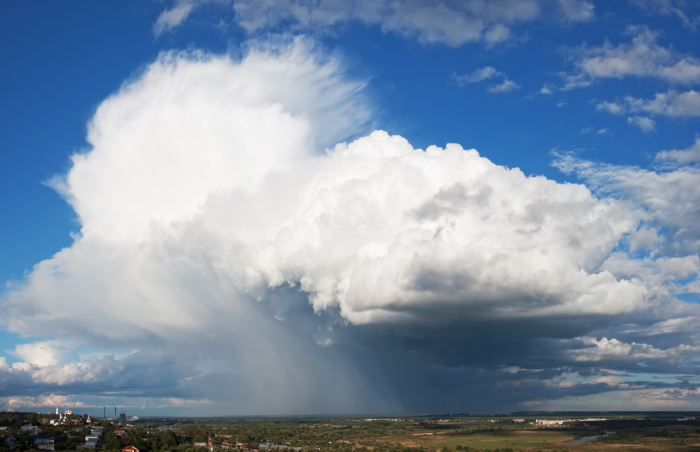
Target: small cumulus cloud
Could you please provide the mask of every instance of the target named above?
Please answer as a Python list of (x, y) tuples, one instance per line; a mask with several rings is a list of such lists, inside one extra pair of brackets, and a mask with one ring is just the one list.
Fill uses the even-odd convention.
[(487, 66), (486, 67), (474, 70), (474, 71), (468, 74), (460, 75), (455, 74), (454, 78), (456, 82), (460, 87), (467, 83), (474, 83), (489, 79), (495, 77), (504, 75), (493, 67)]
[(627, 118), (627, 122), (632, 125), (639, 127), (644, 133), (652, 132), (655, 128), (656, 122), (648, 117), (634, 116)]
[(592, 20), (595, 15), (595, 6), (587, 0), (558, 0), (564, 16), (568, 21), (575, 22), (586, 22)]
[(502, 83), (496, 85), (492, 85), (487, 88), (487, 91), (493, 93), (503, 93), (515, 90), (520, 88), (520, 85), (509, 79), (505, 79)]

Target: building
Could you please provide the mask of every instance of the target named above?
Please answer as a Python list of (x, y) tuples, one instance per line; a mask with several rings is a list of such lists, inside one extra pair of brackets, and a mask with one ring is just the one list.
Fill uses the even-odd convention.
[(85, 442), (88, 443), (94, 443), (96, 444), (99, 440), (99, 436), (97, 435), (92, 434), (90, 435), (85, 436)]
[(240, 448), (246, 450), (258, 450), (259, 448), (259, 444), (255, 443), (244, 443), (240, 445)]
[(34, 440), (34, 448), (37, 450), (47, 450), (51, 451), (55, 450), (54, 447), (54, 440), (51, 438), (38, 438)]
[(78, 445), (77, 444), (76, 449), (93, 449), (96, 447), (96, 443), (84, 443), (86, 444)]
[(123, 452), (139, 452), (139, 449), (131, 445), (127, 445), (121, 449), (122, 451)]
[(39, 433), (41, 432), (41, 429), (37, 426), (29, 425), (25, 425), (21, 427), (21, 429), (23, 432), (27, 432), (27, 431)]
[(521, 424), (525, 423), (525, 419), (512, 419), (511, 422), (513, 424)]
[(126, 435), (126, 432), (124, 428), (118, 428), (114, 430), (114, 434), (118, 436), (122, 436)]
[(64, 412), (65, 415), (68, 416), (73, 414), (72, 410), (68, 409), (65, 409)]
[(125, 413), (121, 413), (119, 416), (119, 422), (123, 424), (126, 424), (126, 415)]
[(209, 436), (207, 437), (207, 441), (202, 443), (194, 443), (194, 446), (197, 447), (206, 447), (210, 452), (213, 451), (213, 445), (211, 444), (211, 440)]
[(543, 426), (560, 426), (564, 424), (566, 422), (571, 422), (571, 420), (554, 420), (536, 419), (536, 424)]

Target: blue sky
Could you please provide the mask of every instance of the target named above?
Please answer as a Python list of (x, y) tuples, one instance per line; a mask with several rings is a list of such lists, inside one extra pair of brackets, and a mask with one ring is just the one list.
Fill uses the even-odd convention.
[[(0, 222), (0, 278), (7, 282), (1, 298), (0, 345), (0, 406), (16, 409), (64, 404), (89, 410), (116, 403), (141, 412), (255, 414), (546, 409), (698, 408), (698, 256), (697, 225), (700, 95), (700, 8), (687, 1), (635, 0), (614, 3), (568, 0), (467, 2), (405, 1), (331, 3), (289, 0), (270, 1), (266, 10), (252, 1), (74, 2), (68, 5), (5, 1), (0, 22), (5, 71), (0, 72), (2, 207), (8, 221)], [(252, 365), (270, 376), (261, 383), (244, 370)], [(450, 142), (478, 151), (478, 156), (447, 146)], [(476, 400), (465, 396), (475, 386), (486, 396)], [(674, 377), (662, 385), (650, 377), (659, 373)], [(267, 394), (265, 386), (279, 387), (284, 394)], [(433, 145), (446, 149), (410, 154)]]

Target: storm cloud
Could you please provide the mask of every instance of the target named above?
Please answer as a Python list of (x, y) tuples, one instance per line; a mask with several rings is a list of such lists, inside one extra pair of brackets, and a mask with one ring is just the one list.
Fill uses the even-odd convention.
[[(303, 37), (272, 42), (253, 42), (241, 58), (197, 52), (165, 53), (98, 107), (88, 126), (88, 150), (73, 156), (70, 171), (49, 181), (75, 210), (82, 229), (71, 246), (35, 266), (24, 281), (13, 283), (2, 302), (4, 327), (15, 333), (44, 339), (16, 347), (17, 364), (0, 361), (1, 396), (9, 407), (53, 394), (79, 402), (108, 393), (134, 405), (200, 406), (210, 411), (258, 414), (339, 412), (510, 409), (603, 393), (644, 392), (649, 407), (676, 397), (678, 387), (634, 372), (685, 375), (685, 397), (697, 397), (698, 306), (677, 297), (698, 293), (698, 171), (693, 166), (661, 171), (599, 165), (567, 154), (554, 157), (556, 166), (581, 178), (582, 183), (561, 183), (492, 162), (476, 150), (456, 144), (416, 149), (403, 137), (371, 129), (373, 106), (364, 93), (365, 82), (348, 77), (341, 62)], [(82, 344), (108, 351), (124, 351), (123, 356), (81, 357), (74, 351)]]

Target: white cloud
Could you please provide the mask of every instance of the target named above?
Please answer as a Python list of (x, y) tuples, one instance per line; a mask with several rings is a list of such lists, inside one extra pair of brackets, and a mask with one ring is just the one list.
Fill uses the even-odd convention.
[(689, 16), (686, 11), (693, 3), (686, 0), (631, 0), (632, 4), (651, 12), (655, 12), (664, 15), (675, 15), (681, 20), (684, 26), (694, 31), (699, 23), (700, 25), (700, 16)]
[(232, 0), (174, 0), (172, 7), (161, 12), (153, 26), (153, 33), (157, 37), (166, 32), (171, 31), (185, 21), (194, 10), (208, 3), (218, 3), (224, 5), (230, 4)]
[(487, 44), (492, 45), (503, 42), (507, 40), (511, 37), (511, 33), (510, 28), (503, 24), (498, 23), (494, 25), (488, 29), (483, 37)]
[(50, 394), (51, 395), (31, 396), (20, 396), (0, 397), (0, 406), (4, 406), (6, 410), (16, 410), (24, 408), (37, 408), (58, 406), (76, 408), (84, 407), (85, 406), (82, 402), (73, 400), (74, 399), (70, 396)]
[(592, 132), (593, 129), (592, 125), (591, 127), (583, 128), (580, 133), (582, 135), (587, 134), (591, 132)]
[(579, 339), (585, 344), (593, 347), (591, 347), (574, 350), (570, 352), (576, 361), (625, 361), (643, 362), (651, 360), (659, 360), (674, 363), (682, 362), (695, 356), (700, 349), (700, 346), (693, 346), (681, 344), (675, 347), (663, 350), (654, 347), (648, 344), (628, 343), (624, 343), (616, 339), (608, 339), (604, 337), (599, 340), (589, 337)]
[(566, 19), (573, 22), (584, 22), (592, 20), (596, 16), (594, 12), (595, 8), (593, 4), (585, 0), (558, 0)]
[(504, 75), (493, 67), (488, 66), (483, 68), (477, 69), (470, 73), (469, 74), (457, 75), (454, 76), (455, 80), (459, 86), (463, 86), (466, 83), (474, 83), (478, 82), (495, 77)]
[(626, 111), (624, 105), (612, 102), (602, 102), (596, 105), (597, 110), (603, 110), (615, 114), (620, 114)]
[[(627, 200), (634, 205), (642, 207), (644, 211), (643, 218), (647, 226), (640, 229), (651, 233), (651, 239), (646, 243), (660, 242), (659, 248), (653, 248), (657, 256), (665, 254), (684, 255), (700, 253), (700, 228), (700, 212), (695, 207), (700, 201), (700, 169), (693, 167), (681, 167), (673, 171), (659, 172), (633, 167), (599, 164), (581, 160), (572, 155), (558, 155), (555, 165), (566, 173), (576, 173), (597, 193), (602, 196), (612, 196)], [(666, 229), (663, 233), (656, 228)]]
[(597, 133), (600, 134), (607, 134), (611, 133), (609, 129), (607, 128), (600, 128)]
[(674, 90), (670, 90), (665, 93), (657, 93), (654, 99), (640, 99), (629, 96), (620, 101), (612, 102), (601, 102), (595, 107), (599, 110), (603, 110), (615, 114), (621, 114), (629, 112), (633, 113), (642, 112), (654, 115), (661, 115), (675, 117), (681, 117), (700, 116), (700, 93), (694, 90), (680, 93)]
[[(291, 283), (308, 293), (317, 312), (337, 305), (343, 317), (354, 324), (420, 319), (423, 307), (435, 304), (477, 306), (506, 315), (543, 315), (579, 312), (620, 313), (643, 304), (644, 289), (595, 270), (607, 253), (634, 224), (634, 215), (617, 210), (612, 202), (595, 200), (584, 187), (525, 177), (519, 170), (508, 170), (456, 145), (415, 151), (404, 139), (378, 132), (349, 145), (339, 145), (325, 156), (312, 157), (310, 135), (330, 118), (313, 113), (318, 103), (326, 102), (310, 85), (341, 101), (357, 86), (339, 80), (327, 87), (335, 66), (318, 65), (295, 47), (278, 55), (253, 53), (237, 64), (221, 58), (172, 56), (159, 59), (137, 80), (99, 106), (88, 134), (94, 149), (75, 158), (63, 189), (83, 223), (82, 239), (34, 269), (27, 286), (17, 289), (9, 299), (9, 310), (35, 308), (46, 319), (81, 317), (82, 304), (76, 301), (68, 311), (55, 312), (46, 294), (88, 300), (106, 293), (116, 294), (105, 305), (125, 303), (123, 312), (141, 312), (137, 319), (111, 312), (112, 321), (131, 324), (133, 337), (175, 328), (199, 329), (191, 319), (186, 290), (160, 286), (174, 268), (161, 275), (160, 253), (188, 253), (188, 241), (211, 259), (218, 272), (243, 292), (259, 296), (261, 289)], [(8, 320), (13, 329), (24, 330), (38, 318), (17, 315)], [(284, 98), (293, 92), (310, 104), (308, 117), (286, 113), (298, 107), (298, 97)], [(295, 85), (276, 97), (281, 103), (272, 103), (270, 91), (287, 82), (291, 72)], [(346, 104), (333, 102), (345, 123), (356, 117)], [(101, 336), (108, 334), (99, 322), (78, 327)], [(272, 88), (254, 83), (267, 77)], [(169, 316), (160, 315), (167, 298)], [(529, 306), (541, 297), (550, 301)], [(119, 291), (108, 289), (119, 280)], [(363, 112), (363, 104), (350, 103)]]
[(501, 369), (502, 372), (511, 373), (511, 374), (515, 374), (519, 372), (541, 372), (544, 370), (542, 369), (525, 369), (518, 366), (511, 366), (509, 367), (505, 367)]
[[(239, 189), (246, 191), (254, 190), (270, 172), (286, 172), (292, 163), (363, 129), (370, 113), (359, 92), (364, 83), (343, 81), (343, 72), (337, 60), (322, 57), (307, 40), (299, 39), (276, 50), (262, 45), (252, 48), (241, 61), (199, 53), (187, 54), (165, 53), (141, 77), (101, 104), (89, 126), (87, 141), (94, 148), (89, 155), (77, 154), (72, 157), (73, 166), (65, 178), (51, 182), (69, 201), (80, 218), (82, 236), (116, 239), (141, 239), (147, 236), (151, 228), (190, 218), (212, 191)], [(148, 157), (155, 171), (139, 168), (144, 145), (152, 146)], [(206, 157), (191, 151), (206, 145)]]
[(24, 361), (41, 367), (46, 366), (55, 365), (73, 358), (70, 347), (58, 341), (42, 341), (40, 342), (17, 345), (14, 351), (9, 352), (14, 356)]
[(499, 93), (508, 92), (520, 88), (520, 85), (507, 78), (505, 74), (497, 70), (493, 67), (488, 66), (483, 68), (477, 69), (468, 74), (458, 75), (454, 74), (454, 79), (459, 86), (463, 86), (467, 83), (476, 83), (481, 81), (498, 77), (503, 77), (503, 82), (496, 85), (492, 85), (487, 88), (487, 91), (493, 93)]
[(661, 47), (657, 42), (658, 34), (645, 27), (628, 27), (628, 33), (635, 35), (631, 42), (614, 46), (608, 42), (598, 47), (582, 47), (573, 51), (571, 56), (577, 69), (577, 73), (566, 75), (566, 84), (563, 89), (571, 89), (590, 85), (594, 80), (604, 78), (649, 77), (660, 79), (673, 84), (689, 85), (700, 83), (700, 60), (692, 56), (683, 55), (670, 48)]
[[(340, 26), (350, 21), (379, 26), (383, 32), (416, 38), (420, 42), (428, 44), (440, 43), (452, 46), (459, 46), (469, 42), (484, 42), (489, 47), (513, 38), (512, 26), (538, 19), (543, 10), (549, 10), (567, 22), (582, 22), (591, 20), (594, 16), (594, 6), (586, 0), (559, 0), (555, 3), (548, 0), (498, 0), (486, 2), (479, 0), (448, 1), (436, 0), (350, 0), (341, 2), (329, 0), (271, 0), (265, 1), (242, 0), (233, 2), (236, 23), (249, 33), (275, 28), (281, 24), (292, 30), (307, 30), (333, 32)], [(228, 6), (231, 0), (175, 0), (172, 7), (162, 13), (154, 26), (155, 35), (171, 30), (183, 22), (197, 8), (206, 3), (214, 1)]]
[(473, 0), (453, 2), (410, 0), (390, 0), (372, 1), (360, 0), (344, 2), (293, 0), (280, 0), (269, 2), (258, 2), (250, 0), (234, 2), (237, 23), (250, 32), (273, 27), (282, 22), (288, 22), (301, 29), (325, 29), (349, 21), (357, 21), (370, 25), (379, 25), (383, 31), (417, 38), (422, 43), (442, 43), (456, 47), (467, 42), (482, 41), (492, 44), (508, 39), (510, 35), (510, 25), (533, 20), (541, 12), (536, 0), (502, 0), (487, 3)]
[(696, 137), (695, 143), (687, 148), (682, 150), (668, 150), (657, 153), (656, 160), (673, 160), (681, 164), (685, 164), (700, 161), (700, 137)]
[(503, 82), (497, 85), (488, 86), (487, 91), (493, 93), (502, 93), (511, 91), (520, 88), (520, 85), (509, 79), (505, 79)]
[(645, 134), (654, 130), (656, 125), (655, 121), (649, 118), (645, 117), (637, 116), (627, 118), (628, 123), (639, 127)]

